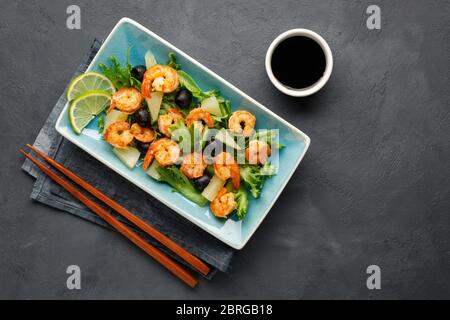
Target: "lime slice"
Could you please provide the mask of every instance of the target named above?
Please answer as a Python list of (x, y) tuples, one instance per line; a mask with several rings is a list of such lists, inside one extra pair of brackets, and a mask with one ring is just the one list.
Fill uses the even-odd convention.
[(73, 79), (68, 88), (66, 96), (68, 101), (70, 101), (76, 98), (82, 94), (88, 91), (92, 91), (97, 90), (106, 92), (112, 95), (115, 91), (115, 88), (112, 82), (108, 78), (101, 74), (94, 72), (88, 72), (80, 75)]
[(110, 94), (102, 91), (96, 91), (90, 91), (86, 92), (74, 99), (71, 103), (69, 107), (69, 119), (73, 129), (79, 135), (85, 126), (86, 127), (92, 119), (110, 105)]

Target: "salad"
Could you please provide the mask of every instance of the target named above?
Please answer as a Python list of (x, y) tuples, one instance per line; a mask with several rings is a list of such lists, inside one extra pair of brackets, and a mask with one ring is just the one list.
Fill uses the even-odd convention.
[(158, 64), (150, 50), (144, 55), (145, 64), (133, 66), (129, 63), (129, 48), (125, 65), (121, 65), (113, 55), (107, 64), (99, 64), (100, 72), (87, 72), (73, 79), (67, 91), (67, 98), (70, 102), (69, 119), (74, 131), (79, 134), (94, 118), (98, 117), (98, 127), (104, 141), (112, 146), (112, 151), (129, 169), (144, 170), (149, 177), (162, 183), (167, 183), (177, 192), (202, 207), (208, 204), (215, 217), (242, 220), (248, 212), (249, 196), (256, 198), (260, 196), (265, 180), (276, 174), (276, 168), (270, 161), (274, 151), (284, 147), (278, 143), (277, 130), (255, 130), (256, 117), (246, 110), (238, 109), (233, 111), (228, 100), (216, 90), (203, 91), (190, 75), (183, 71), (174, 53), (170, 53), (166, 64)]

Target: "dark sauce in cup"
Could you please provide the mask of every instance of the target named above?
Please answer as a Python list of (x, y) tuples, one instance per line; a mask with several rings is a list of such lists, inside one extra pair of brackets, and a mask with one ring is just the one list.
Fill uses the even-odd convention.
[(326, 67), (326, 60), (325, 55), (321, 47), (315, 40), (302, 36), (295, 36), (283, 40), (275, 49), (272, 55), (271, 63), (272, 71), (277, 80), (286, 86), (296, 89), (306, 88), (316, 83), (322, 77)]

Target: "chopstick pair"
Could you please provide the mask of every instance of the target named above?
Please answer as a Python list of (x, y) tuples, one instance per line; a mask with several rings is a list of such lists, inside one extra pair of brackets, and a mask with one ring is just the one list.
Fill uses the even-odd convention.
[[(175, 261), (147, 242), (125, 225), (115, 218), (108, 212), (64, 179), (51, 170), (40, 161), (21, 149), (19, 151), (35, 164), (41, 170), (54, 181), (74, 196), (119, 232), (160, 263), (189, 286), (194, 287), (198, 284), (198, 280)], [(156, 229), (148, 224), (81, 178), (44, 153), (27, 143), (28, 147), (41, 157), (48, 163), (82, 188), (113, 209), (156, 240), (172, 251), (202, 274), (207, 275), (211, 269), (206, 264)]]

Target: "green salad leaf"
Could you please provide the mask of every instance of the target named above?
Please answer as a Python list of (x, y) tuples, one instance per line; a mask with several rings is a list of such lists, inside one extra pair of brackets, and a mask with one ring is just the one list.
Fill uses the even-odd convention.
[(253, 137), (252, 140), (259, 140), (267, 142), (273, 148), (281, 149), (285, 147), (285, 145), (278, 142), (277, 137), (278, 139), (278, 132), (275, 130), (258, 130)]
[(241, 165), (240, 170), (241, 179), (245, 182), (250, 189), (250, 192), (254, 198), (259, 198), (265, 179), (272, 177), (276, 172), (276, 167), (268, 162), (262, 166), (256, 165)]
[(212, 96), (216, 96), (218, 92), (217, 90), (203, 91), (200, 88), (190, 75), (185, 72), (182, 70), (178, 70), (180, 85), (190, 91), (195, 98), (201, 101), (202, 100), (208, 98)]
[(192, 124), (189, 128), (185, 125), (184, 121), (180, 119), (177, 119), (174, 124), (169, 126), (169, 130), (172, 134), (172, 138), (179, 144), (182, 149), (184, 153), (189, 153), (195, 151), (200, 153), (206, 143), (207, 135), (209, 129), (200, 124), (198, 127), (196, 123)]
[(105, 113), (103, 113), (99, 116), (97, 124), (98, 131), (101, 135), (103, 133), (105, 125)]
[(131, 71), (132, 67), (129, 62), (129, 58), (131, 50), (131, 46), (127, 51), (126, 58), (126, 62), (124, 67), (122, 67), (115, 56), (109, 56), (110, 64), (106, 65), (102, 63), (98, 64), (102, 74), (106, 76), (114, 85), (117, 90), (123, 87), (134, 87), (139, 90), (141, 89), (141, 82), (137, 79), (132, 76)]
[(220, 129), (224, 128), (228, 128), (228, 120), (231, 116), (232, 112), (229, 100), (227, 100), (221, 96), (216, 96), (219, 106), (221, 112), (221, 116), (213, 116), (213, 117), (215, 121), (215, 128)]
[(183, 151), (183, 153), (190, 153), (192, 149), (193, 144), (192, 140), (192, 136), (190, 131), (187, 127), (182, 119), (177, 119), (174, 124), (173, 124), (169, 126), (169, 130), (172, 136), (173, 140), (177, 142), (180, 146)]
[(205, 169), (209, 176), (210, 174), (211, 178), (215, 173), (214, 168), (212, 164), (208, 164), (206, 168), (207, 169)]
[(242, 220), (246, 215), (248, 211), (248, 195), (246, 190), (244, 186), (242, 185), (241, 185), (235, 195), (235, 199), (237, 203), (237, 211), (236, 209), (237, 220)]
[(217, 98), (221, 112), (222, 117), (223, 117), (227, 120), (228, 120), (232, 113), (231, 107), (230, 105), (230, 101), (226, 99), (221, 96), (218, 96)]
[(171, 67), (176, 70), (179, 70), (181, 68), (181, 64), (177, 63), (176, 56), (177, 55), (173, 52), (171, 52), (168, 54), (168, 58), (167, 65)]
[(190, 200), (202, 207), (206, 205), (208, 201), (207, 199), (203, 197), (199, 191), (195, 189), (195, 188), (187, 177), (183, 174), (179, 168), (173, 165), (174, 166), (162, 167), (160, 166), (155, 169), (160, 175), (160, 181), (163, 181), (169, 184), (173, 189), (181, 194)]
[(234, 188), (231, 181), (228, 181), (225, 186), (227, 192), (233, 192), (237, 206), (236, 211), (231, 215), (228, 217), (236, 221), (239, 221), (243, 219), (246, 215), (248, 211), (248, 205), (249, 207), (248, 198), (248, 193), (244, 185), (242, 183), (240, 186), (237, 190), (235, 189)]

